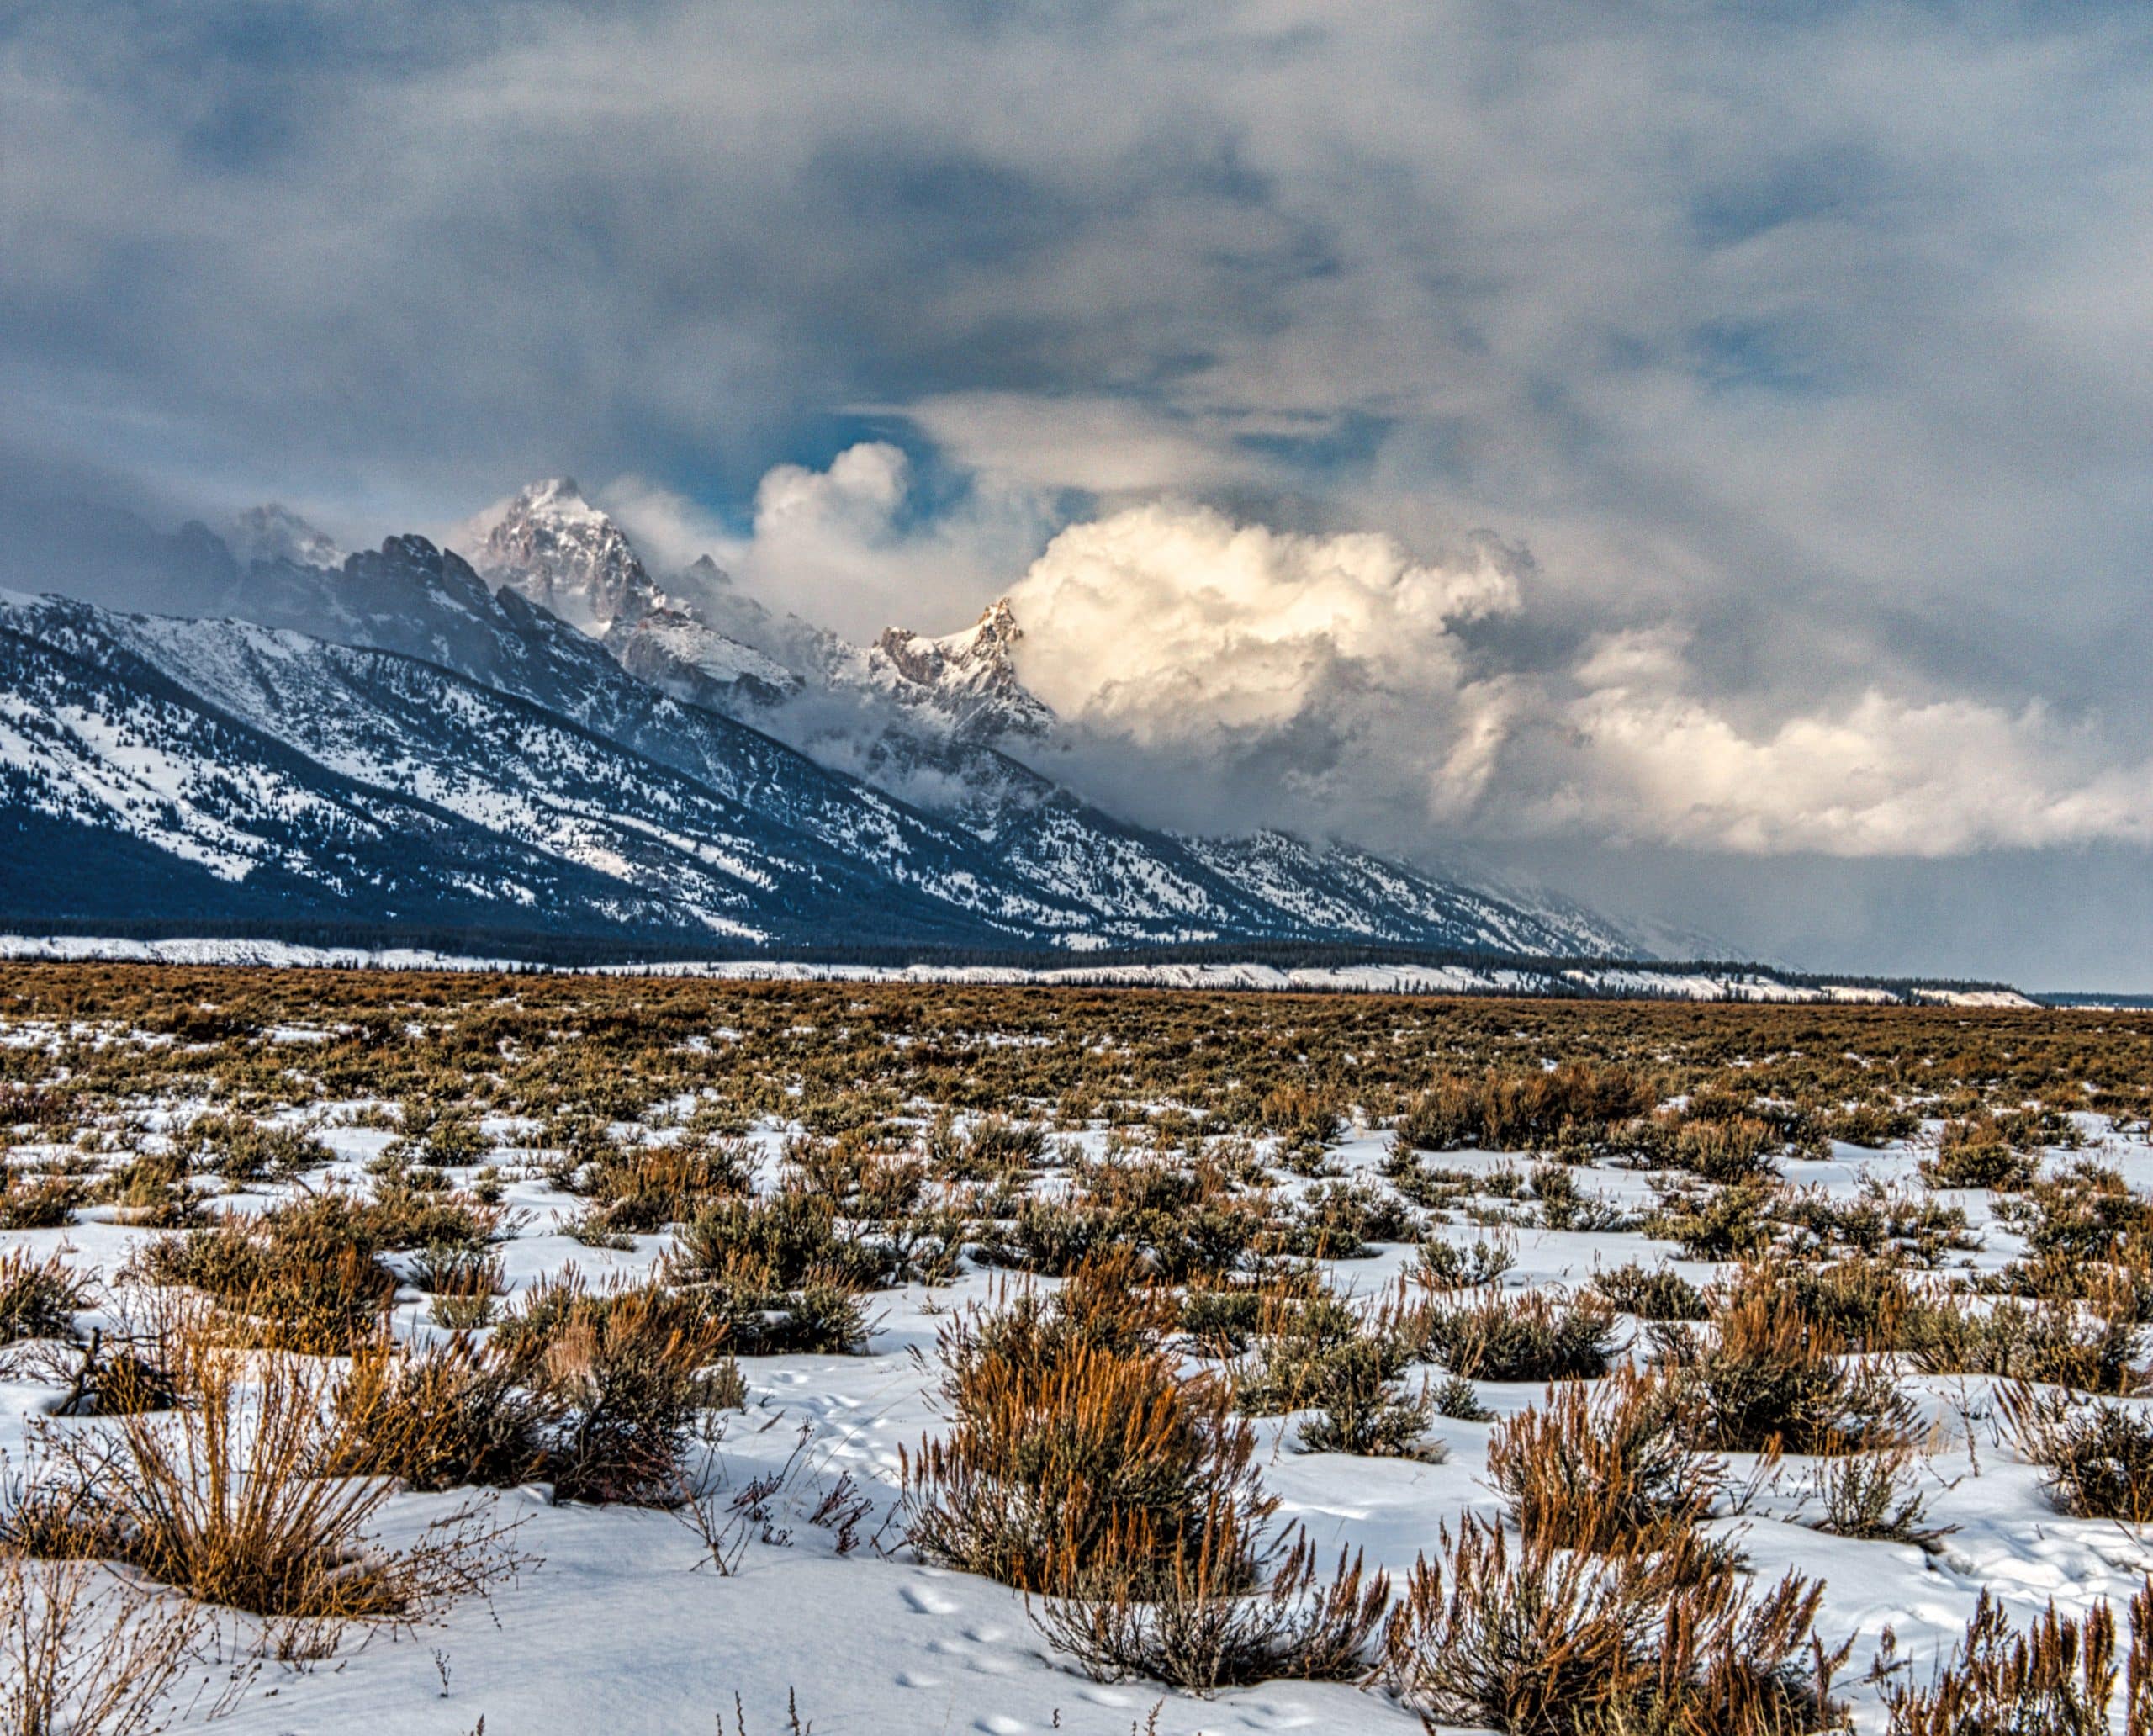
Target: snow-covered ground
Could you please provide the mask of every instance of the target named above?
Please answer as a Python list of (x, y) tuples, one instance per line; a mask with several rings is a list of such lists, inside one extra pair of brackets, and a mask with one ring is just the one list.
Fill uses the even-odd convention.
[[(418, 1633), (352, 1643), (332, 1661), (263, 1669), (223, 1726), (238, 1733), (464, 1736), (483, 1716), (488, 1736), (652, 1736), (733, 1728), (737, 1693), (751, 1735), (784, 1729), (788, 1694), (820, 1736), (1044, 1733), (1411, 1732), (1420, 1723), (1380, 1691), (1342, 1685), (1268, 1684), (1198, 1700), (1145, 1682), (1093, 1682), (1049, 1648), (1014, 1591), (912, 1559), (896, 1516), (899, 1451), (937, 1432), (935, 1336), (952, 1310), (992, 1304), (1008, 1277), (971, 1269), (951, 1285), (877, 1293), (870, 1355), (743, 1359), (750, 1396), (714, 1450), (729, 1488), (791, 1469), (731, 1575), (717, 1573), (680, 1518), (662, 1511), (558, 1505), (535, 1486), (500, 1497), (537, 1564), (486, 1601), (466, 1601)], [(1844, 1682), (1873, 1728), (1875, 1707), (1859, 1680), (1887, 1627), (1920, 1670), (1948, 1653), (1986, 1587), (2021, 1622), (2053, 1600), (2067, 1613), (2134, 1593), (2153, 1563), (2141, 1531), (2061, 1516), (2040, 1492), (2041, 1473), (2002, 1445), (1986, 1380), (1906, 1379), (1934, 1432), (1921, 1471), (1933, 1523), (1952, 1527), (1939, 1549), (1829, 1538), (1802, 1522), (1806, 1463), (1791, 1458), (1744, 1519), (1727, 1521), (1763, 1580), (1791, 1569), (1826, 1581), (1822, 1633), (1858, 1636)], [(1291, 1418), (1260, 1421), (1264, 1480), (1329, 1554), (1342, 1543), (1400, 1575), (1463, 1511), (1496, 1513), (1484, 1459), (1491, 1424), (1436, 1419), (1445, 1463), (1304, 1453)], [(512, 1292), (574, 1264), (591, 1276), (648, 1268), (668, 1238), (639, 1236), (632, 1251), (594, 1250), (561, 1233), (573, 1203), (520, 1163), (514, 1124), (487, 1125), (528, 1226), (503, 1246)], [(1637, 1235), (1521, 1229), (1506, 1288), (1576, 1286), (1599, 1268), (1666, 1258), (1669, 1246)], [(147, 1234), (93, 1208), (71, 1228), (0, 1234), (0, 1250), (62, 1251), (81, 1271), (112, 1278)], [(1785, 1166), (1791, 1183), (1844, 1197), (1868, 1178), (1914, 1185), (1914, 1152), (1840, 1147)], [(336, 1154), (333, 1178), (360, 1188), (389, 1133), (341, 1124), (367, 1104), (349, 1102), (282, 1114), (314, 1127)], [(53, 1389), (21, 1378), (0, 1384), (0, 1446), (16, 1459)], [(873, 1505), (851, 1552), (810, 1516), (822, 1495), (848, 1474)], [(1403, 1270), (1415, 1250), (1393, 1246), (1326, 1268), (1338, 1288), (1372, 1299)], [(1994, 1268), (2022, 1248), (1977, 1193), (1957, 1193), (1984, 1245), (1970, 1262)], [(1644, 1176), (1601, 1165), (1579, 1172), (1585, 1191), (1627, 1208), (1651, 1203)], [(2153, 1187), (2153, 1151), (2097, 1126), (2100, 1155), (2140, 1188)], [(1376, 1178), (1389, 1135), (1361, 1130), (1334, 1150), (1332, 1174)], [(399, 1495), (389, 1528), (415, 1530), (459, 1498)], [(1483, 1384), (1482, 1401), (1505, 1417), (1542, 1399), (1538, 1386)], [(775, 1183), (786, 1128), (766, 1122), (754, 1133), (764, 1188)], [(1520, 1168), (1516, 1154), (1444, 1153), (1444, 1167), (1489, 1173)], [(397, 1330), (416, 1339), (432, 1332), (423, 1298), (408, 1292), (396, 1312)], [(181, 1125), (202, 1104), (167, 1103), (151, 1124)], [(1458, 1224), (1440, 1232), (1466, 1246), (1488, 1231)], [(268, 1202), (260, 1189), (233, 1203), (256, 1209)], [(1715, 1268), (1677, 1262), (1700, 1283)], [(1105, 1134), (1076, 1135), (1095, 1154)], [(1316, 1184), (1282, 1176), (1288, 1193)]]

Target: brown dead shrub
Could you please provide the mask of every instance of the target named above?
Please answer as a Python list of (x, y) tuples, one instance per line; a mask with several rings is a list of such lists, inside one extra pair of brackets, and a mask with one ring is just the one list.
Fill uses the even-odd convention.
[(1847, 1649), (1827, 1650), (1812, 1631), (1822, 1587), (1791, 1575), (1759, 1594), (1738, 1572), (1701, 1570), (1682, 1543), (1656, 1536), (1601, 1555), (1563, 1550), (1547, 1542), (1509, 1540), (1500, 1527), (1468, 1516), (1454, 1538), (1445, 1527), (1437, 1558), (1418, 1560), (1387, 1629), (1383, 1676), (1404, 1702), (1431, 1724), (1487, 1727), (1516, 1736), (1607, 1736), (1623, 1732), (1701, 1732), (1715, 1736), (1790, 1736), (1841, 1721), (1828, 1686)]

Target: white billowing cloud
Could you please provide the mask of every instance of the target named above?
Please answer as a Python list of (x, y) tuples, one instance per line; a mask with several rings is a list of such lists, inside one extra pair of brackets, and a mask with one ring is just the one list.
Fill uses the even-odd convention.
[(1421, 562), (1383, 534), (1302, 535), (1236, 521), (1207, 507), (1166, 502), (1135, 507), (1061, 531), (1010, 594), (1024, 637), (1018, 646), (1019, 675), (1071, 724), (1079, 761), (1103, 766), (1133, 749), (1145, 770), (1118, 791), (1161, 820), (1209, 825), (1342, 823), (1369, 804), (1404, 800), (1417, 818), (1455, 819), (1484, 799), (1516, 698), (1509, 675), (1476, 672), (1454, 629), (1465, 622), (1516, 611), (1520, 601), (1515, 558), (1488, 542), (1446, 562)]
[(1584, 835), (1751, 855), (1945, 856), (1990, 848), (2153, 841), (2153, 766), (2034, 705), (2014, 709), (1965, 695), (1897, 693), (1877, 686), (1831, 704), (1707, 692), (1691, 664), (1686, 632), (1668, 625), (1605, 632), (1553, 667), (1529, 667), (1470, 644), (1460, 627), (1493, 617), (1531, 615), (1530, 565), (1490, 543), (1427, 563), (1384, 535), (1300, 536), (1240, 522), (1204, 507), (1158, 502), (1064, 529), (1014, 588), (1022, 676), (1071, 725), (1075, 773), (1136, 754), (1145, 770), (1115, 781), (1112, 792), (1161, 823), (1364, 826), (1377, 814), (1394, 837), (1430, 828), (1490, 841)]
[(780, 544), (798, 537), (817, 544), (834, 537), (848, 543), (871, 539), (886, 532), (907, 491), (911, 465), (902, 449), (886, 442), (860, 442), (839, 453), (824, 471), (791, 463), (776, 466), (764, 474), (756, 491), (754, 523), (758, 540)]
[(1845, 707), (1794, 716), (1746, 733), (1720, 707), (1689, 695), (1629, 680), (1586, 692), (1567, 707), (1582, 761), (1574, 788), (1583, 799), (1551, 804), (1550, 818), (1569, 807), (1595, 818), (1604, 830), (1627, 838), (1758, 855), (1810, 851), (1837, 856), (1949, 856), (1990, 848), (2040, 848), (2105, 841), (2153, 842), (2153, 765), (2114, 763), (2088, 733), (2060, 727), (2038, 705), (2015, 712), (1963, 696), (1911, 701), (1872, 689)]
[(1036, 549), (1046, 533), (1044, 504), (1027, 490), (980, 479), (942, 511), (915, 515), (907, 511), (916, 486), (912, 463), (902, 448), (886, 442), (865, 442), (841, 450), (824, 469), (787, 463), (766, 471), (755, 490), (752, 520), (745, 533), (723, 523), (690, 500), (638, 477), (624, 478), (600, 491), (600, 499), (661, 572), (673, 571), (706, 553), (745, 590), (768, 606), (864, 640), (895, 624), (938, 632), (962, 624)]
[(1296, 717), (1347, 667), (1381, 691), (1458, 685), (1459, 671), (1447, 635), (1454, 622), (1516, 608), (1516, 580), (1488, 558), (1452, 568), (1417, 564), (1395, 541), (1379, 534), (1305, 537), (1235, 522), (1211, 509), (1158, 503), (1070, 527), (1057, 536), (1010, 595), (1026, 637), (1020, 648), (1021, 673), (1032, 689), (1064, 716), (1127, 729), (1143, 741), (1190, 728), (1278, 725)]

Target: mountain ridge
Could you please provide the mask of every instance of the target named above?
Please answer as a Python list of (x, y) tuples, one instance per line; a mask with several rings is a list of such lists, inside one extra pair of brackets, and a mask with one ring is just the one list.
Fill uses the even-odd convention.
[[(246, 562), (198, 525), (171, 537), (161, 616), (12, 595), (0, 604), (0, 626), (45, 656), (114, 657), (120, 691), (87, 684), (71, 714), (156, 711), (170, 743), (131, 738), (129, 752), (175, 754), (172, 779), (218, 788), (214, 767), (180, 764), (213, 715), (299, 756), (289, 797), (332, 812), (430, 812), (442, 837), (495, 864), (484, 920), (513, 918), (543, 881), (569, 927), (730, 934), (758, 945), (892, 936), (952, 946), (1042, 945), (1063, 950), (1240, 940), (1341, 940), (1632, 957), (1642, 951), (1615, 927), (1569, 908), (1496, 897), (1350, 846), (1262, 832), (1237, 839), (1185, 838), (1123, 823), (1004, 750), (1046, 738), (1054, 715), (1021, 687), (1012, 654), (1022, 626), (1002, 602), (964, 632), (934, 638), (897, 628), (860, 648), (733, 594), (731, 616), (685, 601), (727, 597), (724, 577), (706, 560), (660, 585), (615, 524), (562, 478), (521, 491), (484, 535), (498, 583), (421, 536), (395, 536), (332, 564), (330, 540), (282, 508), (243, 516), (260, 552)], [(38, 809), (37, 828), (98, 819), (101, 849), (129, 885), (145, 872), (140, 849), (214, 851), (215, 828), (202, 812), (177, 831), (149, 823), (155, 803), (103, 801), (125, 781), (99, 754), (114, 744), (82, 731), (66, 753), (45, 742), (45, 777), (71, 781), (70, 801)], [(307, 876), (293, 846), (269, 904), (334, 902), (329, 877)], [(195, 902), (240, 920), (255, 865), (214, 897), (198, 886)], [(55, 704), (65, 683), (25, 650), (21, 680)], [(258, 856), (284, 823), (237, 802)], [(34, 912), (24, 849), (8, 872), (13, 913)], [(804, 670), (711, 623), (707, 612), (792, 653)], [(462, 911), (479, 894), (446, 879), (429, 894)], [(692, 682), (637, 644), (704, 664)], [(375, 894), (352, 890), (355, 920)]]

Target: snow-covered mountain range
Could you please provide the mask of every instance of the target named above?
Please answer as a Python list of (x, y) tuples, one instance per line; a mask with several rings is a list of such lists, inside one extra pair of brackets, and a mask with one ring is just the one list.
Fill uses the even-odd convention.
[(147, 614), (45, 596), (0, 599), (0, 918), (223, 925), (309, 922), (776, 947), (885, 945), (1066, 949), (1232, 940), (1359, 941), (1517, 954), (1634, 956), (1643, 950), (1618, 928), (1558, 901), (1496, 897), (1352, 847), (1263, 833), (1234, 838), (1181, 837), (1124, 823), (1025, 763), (1057, 722), (1016, 674), (1021, 622), (1000, 601), (965, 632), (934, 638), (896, 627), (862, 647), (747, 598), (708, 560), (654, 578), (618, 525), (563, 479), (523, 490), (479, 525), (468, 559), (413, 535), (350, 556), (282, 507), (246, 513), (221, 538), (195, 525), (163, 541)]

